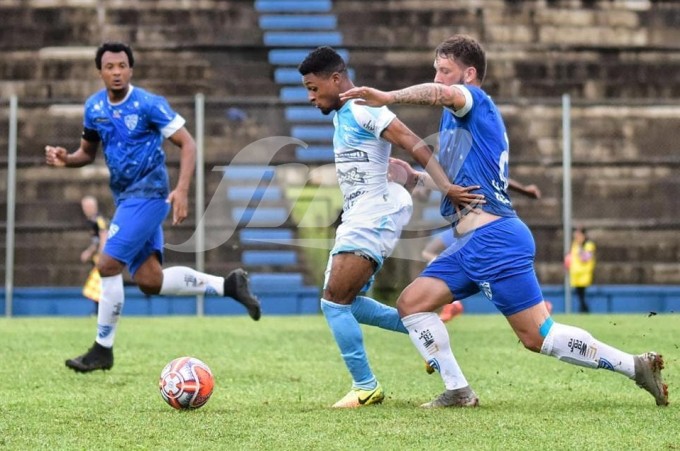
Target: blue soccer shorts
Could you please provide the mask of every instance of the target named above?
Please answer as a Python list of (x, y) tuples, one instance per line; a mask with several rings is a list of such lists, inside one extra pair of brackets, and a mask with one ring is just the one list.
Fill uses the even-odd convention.
[(109, 228), (107, 240), (104, 247), (104, 253), (126, 264), (132, 277), (149, 256), (156, 252), (162, 264), (164, 239), (162, 224), (171, 209), (170, 204), (164, 199), (152, 199), (132, 198), (121, 200), (117, 207)]
[(506, 317), (522, 311), (543, 301), (543, 297), (534, 268), (535, 250), (535, 243), (529, 228), (518, 218), (501, 218), (464, 235), (455, 237), (454, 243), (450, 246), (421, 273), (421, 277), (431, 277), (439, 279), (446, 283), (455, 299), (461, 300), (481, 291)]

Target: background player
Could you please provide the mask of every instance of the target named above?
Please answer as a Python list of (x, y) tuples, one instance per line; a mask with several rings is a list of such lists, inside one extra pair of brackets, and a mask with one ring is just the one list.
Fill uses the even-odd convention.
[[(234, 270), (226, 278), (199, 272), (187, 267), (162, 268), (163, 244), (163, 222), (172, 207), (173, 225), (183, 222), (188, 214), (188, 192), (195, 165), (195, 141), (184, 126), (185, 120), (172, 109), (165, 98), (131, 85), (134, 62), (132, 48), (122, 43), (105, 43), (96, 50), (95, 63), (105, 87), (90, 97), (85, 103), (84, 128), (79, 148), (71, 154), (63, 147), (45, 146), (46, 164), (56, 167), (80, 167), (93, 163), (101, 142), (110, 175), (110, 184), (116, 208), (109, 230), (106, 244), (97, 264), (102, 280), (102, 293), (99, 306), (95, 344), (84, 354), (66, 361), (66, 366), (78, 372), (87, 372), (99, 369), (107, 370), (113, 366), (113, 346), (117, 325), (124, 303), (122, 270), (127, 266), (133, 279), (145, 294), (184, 296), (201, 294), (231, 296), (246, 307), (251, 317), (256, 320), (260, 318), (260, 304), (250, 291), (247, 273), (241, 269)], [(169, 139), (181, 152), (179, 179), (171, 192), (162, 143), (165, 138)]]

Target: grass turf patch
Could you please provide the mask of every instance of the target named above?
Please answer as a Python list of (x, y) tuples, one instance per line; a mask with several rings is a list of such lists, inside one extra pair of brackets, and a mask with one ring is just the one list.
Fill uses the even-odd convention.
[[(290, 317), (264, 317), (258, 324), (244, 317), (123, 317), (115, 346), (115, 364), (112, 371), (78, 375), (64, 367), (64, 360), (85, 351), (92, 343), (95, 327), (94, 318), (24, 318), (0, 319), (0, 356), (2, 360), (0, 395), (0, 449), (39, 449), (385, 449), (680, 449), (680, 413), (673, 401), (680, 378), (676, 369), (680, 355), (679, 315), (624, 315), (556, 316), (556, 320), (583, 327), (604, 342), (636, 354), (653, 349), (664, 354), (672, 404), (667, 408), (657, 408), (651, 396), (621, 375), (577, 367), (524, 350), (501, 316), (463, 315), (447, 324), (456, 356), (482, 403), (479, 409), (422, 410), (418, 406), (443, 391), (439, 375), (427, 376), (420, 358), (406, 336), (365, 326), (365, 342), (371, 365), (388, 394), (384, 404), (344, 412), (328, 408), (348, 391), (351, 381), (322, 316)], [(216, 378), (215, 392), (205, 407), (194, 411), (175, 411), (161, 399), (157, 385), (160, 372), (166, 363), (182, 354), (198, 357), (210, 366)]]

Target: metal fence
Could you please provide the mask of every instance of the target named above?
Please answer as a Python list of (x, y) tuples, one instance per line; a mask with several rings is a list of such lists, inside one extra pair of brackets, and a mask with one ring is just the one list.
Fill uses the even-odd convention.
[[(511, 143), (520, 141), (519, 149), (511, 146), (516, 167), (523, 174), (548, 173), (549, 190), (558, 207), (549, 219), (538, 219), (534, 222), (539, 229), (548, 220), (553, 230), (561, 230), (562, 245), (558, 253), (566, 254), (570, 245), (570, 231), (574, 214), (572, 210), (572, 182), (577, 179), (583, 187), (583, 174), (593, 167), (623, 167), (635, 171), (649, 170), (650, 181), (655, 175), (654, 171), (665, 174), (667, 186), (675, 190), (677, 182), (673, 174), (680, 165), (680, 158), (670, 151), (679, 137), (672, 124), (680, 111), (676, 105), (665, 101), (572, 102), (566, 94), (563, 98), (497, 102), (507, 120)], [(187, 126), (194, 134), (199, 149), (195, 187), (195, 218), (203, 217), (206, 200), (206, 168), (227, 164), (234, 155), (254, 141), (274, 136), (295, 137), (295, 133), (287, 119), (289, 105), (271, 98), (208, 99), (199, 94), (192, 98), (170, 98), (171, 105), (187, 119)], [(53, 140), (68, 148), (77, 148), (82, 120), (82, 105), (69, 102), (58, 103), (14, 97), (0, 104), (0, 118), (7, 124), (5, 252), (5, 277), (6, 315), (11, 316), (13, 284), (14, 254), (17, 200), (22, 201), (16, 187), (18, 171), (43, 165), (42, 147)], [(650, 206), (650, 214), (638, 213), (612, 217), (598, 216), (597, 208), (588, 211), (587, 204), (577, 218), (606, 230), (619, 228), (680, 230), (680, 221), (673, 212), (659, 217)], [(422, 136), (429, 134), (436, 125), (436, 116), (415, 107), (394, 107), (400, 118)], [(204, 267), (205, 231), (201, 222), (197, 221), (195, 227), (196, 266), (201, 271)], [(294, 152), (288, 151), (266, 164), (299, 163)], [(610, 131), (599, 136), (589, 136), (593, 127), (611, 127)], [(640, 129), (656, 127), (647, 134), (636, 129), (633, 121), (641, 122)], [(307, 161), (307, 166), (322, 166), (324, 161)], [(176, 157), (169, 156), (169, 164), (177, 164)], [(202, 300), (198, 299), (198, 312), (203, 312)], [(565, 294), (569, 296), (568, 282), (565, 278)], [(580, 171), (578, 175), (573, 174), (572, 167)]]

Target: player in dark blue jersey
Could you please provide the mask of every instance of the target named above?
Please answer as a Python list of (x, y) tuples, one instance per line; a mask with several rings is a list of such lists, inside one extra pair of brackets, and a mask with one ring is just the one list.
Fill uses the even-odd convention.
[[(45, 146), (46, 164), (56, 167), (80, 167), (93, 163), (101, 144), (110, 174), (110, 184), (116, 207), (108, 232), (108, 238), (97, 265), (102, 281), (102, 290), (98, 313), (98, 330), (95, 342), (87, 353), (66, 361), (66, 366), (80, 372), (111, 368), (113, 364), (113, 345), (117, 325), (124, 303), (122, 270), (126, 267), (143, 293), (175, 296), (206, 295), (230, 296), (245, 306), (254, 321), (260, 318), (260, 302), (250, 291), (247, 273), (240, 268), (223, 277), (202, 273), (187, 267), (162, 268), (163, 244), (162, 223), (172, 208), (173, 225), (183, 222), (188, 214), (188, 193), (195, 166), (195, 141), (185, 126), (185, 120), (172, 109), (165, 98), (131, 85), (134, 62), (132, 49), (124, 43), (104, 43), (96, 50), (95, 63), (105, 87), (85, 102), (84, 129), (79, 148), (70, 154), (64, 147)], [(165, 138), (178, 147), (181, 155), (178, 181), (174, 189), (170, 190), (162, 143)]]
[[(369, 106), (380, 106), (398, 103), (443, 107), (439, 133), (440, 163), (454, 184), (464, 186), (479, 185), (487, 203), (472, 209), (467, 206), (454, 205), (447, 199), (442, 200), (441, 213), (455, 225), (455, 239), (452, 245), (435, 260), (402, 292), (398, 301), (398, 310), (415, 346), (433, 368), (438, 369), (447, 391), (422, 407), (477, 406), (478, 398), (466, 380), (452, 353), (446, 328), (434, 310), (457, 299), (463, 299), (480, 291), (501, 311), (525, 347), (575, 365), (611, 370), (631, 378), (654, 397), (657, 405), (668, 405), (667, 387), (662, 378), (663, 358), (654, 352), (635, 355), (623, 352), (597, 340), (586, 330), (554, 322), (546, 307), (534, 269), (535, 244), (531, 232), (517, 216), (507, 193), (508, 183), (509, 144), (504, 122), (494, 102), (481, 88), (486, 69), (486, 55), (478, 42), (468, 36), (456, 35), (441, 43), (435, 51), (435, 83), (426, 83), (391, 92), (385, 92), (359, 86), (340, 95), (342, 100), (361, 99)], [(428, 178), (425, 173), (411, 171), (411, 177)]]

